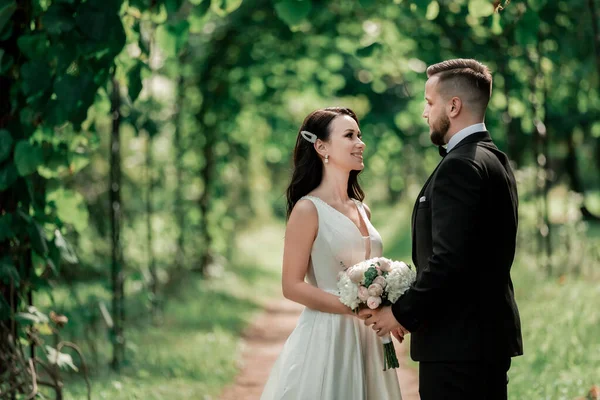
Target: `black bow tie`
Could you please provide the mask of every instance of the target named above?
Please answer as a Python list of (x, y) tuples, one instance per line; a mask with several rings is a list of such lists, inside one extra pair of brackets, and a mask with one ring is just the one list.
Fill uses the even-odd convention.
[(438, 149), (439, 149), (439, 153), (442, 158), (446, 156), (447, 154), (447, 149), (441, 146), (439, 146)]

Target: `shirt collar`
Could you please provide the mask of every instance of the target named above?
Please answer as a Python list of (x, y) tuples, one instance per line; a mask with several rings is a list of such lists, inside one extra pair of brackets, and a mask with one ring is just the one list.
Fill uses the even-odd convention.
[(485, 123), (476, 123), (478, 124), (471, 125), (461, 130), (451, 137), (448, 143), (446, 148), (449, 153), (460, 141), (473, 134), (478, 132), (487, 131)]

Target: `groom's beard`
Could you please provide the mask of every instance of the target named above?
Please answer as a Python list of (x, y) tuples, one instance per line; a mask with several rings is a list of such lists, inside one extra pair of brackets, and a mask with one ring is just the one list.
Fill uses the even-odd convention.
[(443, 114), (440, 118), (435, 124), (431, 126), (430, 138), (433, 144), (437, 146), (441, 146), (445, 144), (444, 138), (448, 131), (450, 127), (450, 121), (447, 115)]

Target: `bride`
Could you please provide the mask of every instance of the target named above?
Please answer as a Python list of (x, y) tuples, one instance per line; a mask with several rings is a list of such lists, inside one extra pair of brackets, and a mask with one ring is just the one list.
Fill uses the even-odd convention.
[[(366, 259), (383, 255), (381, 237), (370, 222), (370, 210), (362, 201), (365, 195), (356, 178), (364, 167), (363, 158), (364, 145), (356, 115), (348, 108), (327, 108), (312, 112), (304, 121), (298, 135), (293, 157), (294, 171), (287, 192), (287, 223), (284, 248), (282, 279), (283, 294), (286, 298), (306, 306), (272, 370), (260, 400), (401, 400), (401, 395), (395, 369), (383, 371), (383, 347), (376, 333), (339, 301), (337, 294), (337, 274), (346, 266), (350, 266)], [(402, 332), (394, 332), (395, 336), (402, 338)]]

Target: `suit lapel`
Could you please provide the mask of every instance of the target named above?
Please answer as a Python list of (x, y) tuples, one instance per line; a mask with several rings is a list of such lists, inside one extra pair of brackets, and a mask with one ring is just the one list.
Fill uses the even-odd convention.
[(416, 265), (414, 258), (416, 251), (416, 239), (415, 241), (416, 233), (415, 234), (416, 226), (416, 216), (420, 198), (422, 197), (429, 183), (439, 167), (444, 160), (442, 159), (438, 164), (432, 173), (431, 173), (426, 182), (423, 186), (414, 204), (411, 222), (412, 244), (413, 261)]
[[(438, 164), (427, 180), (416, 199), (413, 210), (411, 222), (412, 242), (412, 247), (413, 261), (416, 265), (415, 259), (416, 249), (416, 218), (419, 200), (423, 195), (432, 178), (444, 160), (443, 158)], [(488, 131), (483, 131), (481, 132), (473, 133), (462, 140), (450, 151), (453, 152), (460, 147), (470, 143), (479, 142), (487, 147), (491, 146), (495, 147)]]

